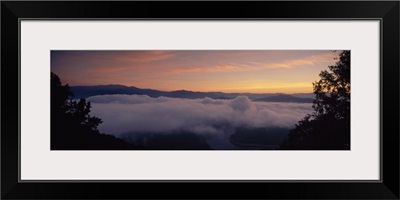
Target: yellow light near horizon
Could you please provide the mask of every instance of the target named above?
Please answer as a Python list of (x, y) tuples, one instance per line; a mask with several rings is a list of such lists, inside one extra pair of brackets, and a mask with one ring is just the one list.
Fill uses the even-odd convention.
[(307, 83), (301, 82), (303, 83), (296, 83), (274, 84), (267, 84), (245, 85), (247, 86), (240, 85), (233, 87), (219, 87), (201, 88), (197, 88), (197, 91), (206, 92), (215, 91), (233, 93), (311, 93), (313, 92), (313, 88), (311, 83)]
[(155, 50), (137, 50), (133, 51), (52, 51), (52, 70), (70, 85), (99, 85), (118, 84), (146, 89), (151, 89), (165, 91), (188, 90), (188, 91), (238, 93), (313, 93), (312, 82), (318, 80), (319, 72), (336, 63), (333, 59), (337, 54), (327, 50), (315, 51), (306, 51), (302, 50), (288, 51), (260, 50), (256, 51), (248, 50), (200, 50), (161, 51)]

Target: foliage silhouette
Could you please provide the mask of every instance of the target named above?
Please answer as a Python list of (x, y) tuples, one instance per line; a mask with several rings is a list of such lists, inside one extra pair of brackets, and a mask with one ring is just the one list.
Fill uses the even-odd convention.
[(342, 51), (339, 55), (338, 60), (334, 66), (329, 66), (329, 71), (325, 70), (321, 71), (319, 75), (321, 79), (313, 83), (314, 93), (316, 97), (313, 103), (314, 112), (312, 114), (305, 116), (302, 120), (298, 122), (293, 130), (290, 130), (289, 135), (279, 147), (278, 149), (315, 150), (345, 150), (350, 149), (350, 51)]
[(130, 144), (114, 136), (100, 133), (97, 127), (102, 121), (101, 119), (90, 115), (91, 104), (82, 98), (78, 101), (70, 99), (73, 95), (68, 84), (62, 85), (59, 77), (55, 74), (51, 72), (51, 150), (117, 150), (140, 149), (144, 148), (141, 146)]
[(174, 133), (160, 134), (147, 134), (133, 141), (134, 144), (138, 144), (152, 150), (211, 150), (210, 146), (206, 141), (204, 137), (200, 135), (194, 133), (182, 131), (178, 131)]
[(234, 134), (230, 135), (229, 139), (231, 143), (235, 145), (235, 146), (244, 147), (243, 149), (256, 149), (263, 150), (267, 149), (272, 150), (274, 149), (287, 137), (289, 130), (288, 128), (274, 127), (268, 128), (263, 127), (259, 128), (237, 128)]

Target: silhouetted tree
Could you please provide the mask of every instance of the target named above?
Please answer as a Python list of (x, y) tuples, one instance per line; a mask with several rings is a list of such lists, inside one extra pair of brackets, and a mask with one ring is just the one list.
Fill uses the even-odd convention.
[(68, 85), (62, 85), (62, 84), (59, 77), (56, 74), (52, 73), (51, 74), (51, 105), (52, 111), (56, 111), (55, 110), (62, 112), (60, 111), (65, 111), (65, 106), (68, 99), (72, 94)]
[(70, 98), (74, 96), (68, 85), (62, 85), (59, 77), (55, 74), (51, 72), (51, 150), (75, 150), (96, 149), (100, 150), (107, 149), (141, 149), (142, 147), (130, 144), (111, 135), (103, 134), (100, 133), (97, 127), (102, 121), (101, 119), (90, 115), (91, 104), (83, 98), (77, 101)]
[(77, 102), (78, 101), (69, 100), (66, 106), (66, 115), (75, 121), (75, 123), (78, 123), (83, 127), (90, 131), (98, 131), (97, 127), (101, 122), (102, 124), (102, 120), (96, 117), (94, 117), (90, 116), (90, 112), (91, 106), (90, 102), (86, 102), (86, 99), (82, 98)]
[(325, 70), (321, 71), (319, 75), (321, 79), (313, 83), (314, 94), (316, 95), (313, 105), (314, 112), (311, 114), (306, 116), (296, 124), (294, 129), (290, 131), (287, 139), (280, 145), (279, 149), (350, 149), (350, 51), (342, 51), (339, 55), (338, 60), (334, 66), (329, 66), (329, 71)]

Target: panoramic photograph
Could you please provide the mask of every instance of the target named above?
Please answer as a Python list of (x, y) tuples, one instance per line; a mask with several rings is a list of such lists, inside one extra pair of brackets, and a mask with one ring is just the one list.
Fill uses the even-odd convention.
[(51, 50), (51, 100), (50, 132), (51, 140), (51, 150), (269, 150), (350, 150), (350, 50), (345, 50)]

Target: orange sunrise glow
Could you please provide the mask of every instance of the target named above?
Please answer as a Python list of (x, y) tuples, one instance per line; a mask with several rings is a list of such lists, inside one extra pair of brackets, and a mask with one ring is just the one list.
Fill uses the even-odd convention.
[(116, 84), (166, 91), (184, 90), (208, 92), (213, 91), (233, 93), (234, 92), (261, 93), (313, 93), (312, 82), (318, 80), (320, 72), (337, 61), (333, 59), (338, 56), (338, 52), (327, 50), (163, 50), (101, 51), (97, 50), (87, 51), (57, 51), (51, 51), (51, 70), (63, 78), (63, 82), (73, 86), (105, 85)]

